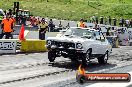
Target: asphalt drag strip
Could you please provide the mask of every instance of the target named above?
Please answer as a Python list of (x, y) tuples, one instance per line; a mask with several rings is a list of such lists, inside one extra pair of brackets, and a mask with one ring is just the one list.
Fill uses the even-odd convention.
[[(96, 83), (90, 83), (82, 85), (78, 84), (76, 81), (76, 73), (81, 62), (79, 62), (75, 63), (68, 59), (64, 59), (63, 57), (57, 58), (54, 63), (49, 63), (47, 56), (47, 53), (34, 53), (36, 54), (32, 54), (24, 55), (26, 54), (12, 55), (4, 55), (0, 56), (0, 87), (83, 87), (91, 85)], [(128, 72), (131, 71), (132, 63), (132, 47), (121, 47), (119, 48), (114, 48), (112, 53), (108, 61), (108, 64), (102, 65), (100, 65), (97, 61), (97, 59), (92, 60), (85, 68), (86, 72), (95, 73), (108, 72), (112, 72), (116, 73), (120, 72), (120, 73), (124, 72)]]

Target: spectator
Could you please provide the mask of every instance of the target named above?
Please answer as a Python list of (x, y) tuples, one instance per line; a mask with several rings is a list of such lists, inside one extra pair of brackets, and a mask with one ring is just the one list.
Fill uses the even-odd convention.
[(98, 29), (98, 25), (99, 24), (95, 23), (95, 27), (92, 29), (96, 29), (97, 30)]
[(96, 15), (95, 20), (96, 24), (98, 24), (98, 17)]
[(125, 26), (128, 27), (129, 27), (129, 25), (130, 21), (126, 19), (125, 22)]
[(26, 16), (24, 16), (26, 15), (22, 16), (21, 23), (22, 24), (26, 25)]
[(113, 25), (116, 26), (116, 21), (117, 21), (115, 17), (113, 19)]
[(123, 22), (122, 26), (124, 26), (125, 22), (124, 18), (122, 18), (122, 24)]
[(41, 40), (45, 40), (45, 34), (48, 28), (48, 24), (46, 22), (44, 18), (42, 18), (41, 23), (39, 25), (39, 39)]
[(13, 19), (14, 27), (16, 23), (16, 20), (14, 16), (12, 14), (11, 17), (12, 21)]
[(96, 21), (96, 17), (94, 16), (96, 15), (92, 16), (92, 23), (95, 23)]
[(12, 9), (9, 9), (9, 13), (7, 14), (12, 15), (13, 14)]
[(18, 24), (20, 25), (21, 24), (22, 16), (23, 15), (19, 15), (18, 20)]
[(12, 16), (8, 14), (7, 13), (6, 18), (3, 19), (1, 25), (2, 32), (0, 38), (1, 40), (5, 34), (6, 35), (5, 38), (5, 39), (9, 39), (11, 36), (11, 39), (13, 39), (13, 35), (11, 34), (13, 31), (13, 21), (10, 17)]
[(97, 26), (97, 30), (101, 31), (101, 28), (98, 24)]
[(108, 19), (109, 21), (109, 25), (111, 25), (111, 17), (109, 15)]
[(110, 26), (109, 28), (105, 28), (107, 29), (106, 36), (110, 36), (110, 31), (109, 33), (110, 29)]
[(68, 23), (66, 26), (67, 30), (68, 29), (70, 28), (70, 24)]
[(103, 19), (104, 19), (102, 15), (100, 18), (100, 24), (103, 24)]
[(37, 26), (41, 23), (39, 17), (38, 17), (36, 21), (36, 26)]
[(125, 21), (121, 18), (120, 17), (120, 22), (119, 23), (120, 27), (123, 27), (123, 21)]
[(60, 28), (62, 28), (62, 24), (60, 20), (59, 27)]
[(31, 19), (31, 25), (34, 26), (35, 26), (36, 20), (38, 20), (34, 17), (32, 18)]
[(132, 18), (130, 21), (130, 26), (132, 29)]
[(58, 30), (62, 30), (63, 27), (61, 21), (60, 21), (59, 25), (58, 28), (59, 26)]
[(83, 19), (81, 17), (79, 24), (78, 22), (77, 27), (79, 27), (86, 28), (87, 26), (85, 24)]
[(53, 23), (52, 19), (50, 19), (49, 23), (48, 27), (49, 25), (49, 32), (50, 32), (54, 31), (55, 27), (55, 25)]

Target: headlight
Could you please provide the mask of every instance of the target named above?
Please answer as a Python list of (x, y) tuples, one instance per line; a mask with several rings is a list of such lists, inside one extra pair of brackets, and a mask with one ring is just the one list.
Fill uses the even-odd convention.
[(51, 45), (52, 43), (49, 39), (47, 42), (47, 45)]
[(81, 43), (77, 43), (76, 46), (76, 48), (80, 49), (84, 48), (83, 47)]

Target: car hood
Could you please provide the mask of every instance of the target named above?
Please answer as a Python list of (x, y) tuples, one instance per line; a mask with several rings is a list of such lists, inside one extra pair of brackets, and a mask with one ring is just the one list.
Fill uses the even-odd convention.
[(81, 43), (87, 41), (92, 41), (94, 40), (85, 38), (77, 37), (71, 37), (63, 36), (61, 37), (48, 37), (47, 40), (51, 40), (63, 42), (73, 42), (77, 43), (77, 42)]

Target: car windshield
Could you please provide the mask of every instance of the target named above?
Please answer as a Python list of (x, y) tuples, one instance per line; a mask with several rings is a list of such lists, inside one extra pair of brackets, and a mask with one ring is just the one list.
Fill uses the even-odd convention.
[(91, 32), (87, 29), (74, 28), (71, 28), (67, 30), (64, 34), (66, 36), (75, 36), (84, 37), (89, 36), (89, 38), (92, 34), (92, 32)]

